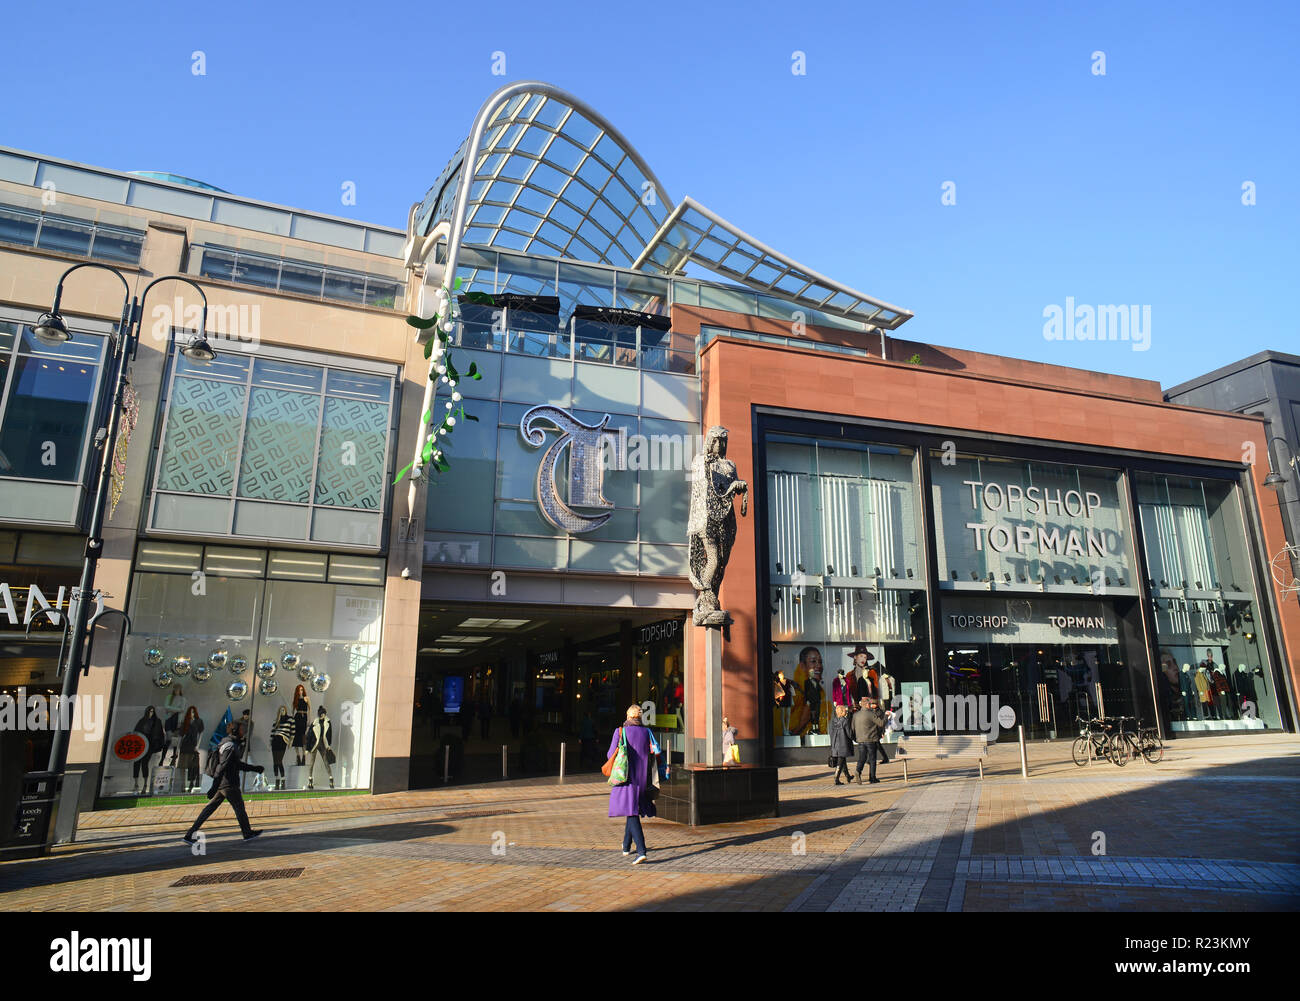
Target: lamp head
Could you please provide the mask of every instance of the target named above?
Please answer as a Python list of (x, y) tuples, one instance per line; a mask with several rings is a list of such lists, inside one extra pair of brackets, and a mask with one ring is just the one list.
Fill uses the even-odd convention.
[(57, 347), (71, 340), (71, 334), (63, 318), (56, 312), (43, 314), (33, 329), (34, 336), (43, 344), (50, 347)]
[(182, 349), (182, 353), (190, 360), (204, 364), (209, 363), (216, 358), (216, 353), (212, 348), (204, 334), (200, 333), (194, 336), (186, 347)]
[(1275, 490), (1279, 490), (1288, 482), (1288, 478), (1275, 471), (1270, 471), (1263, 484), (1264, 486)]

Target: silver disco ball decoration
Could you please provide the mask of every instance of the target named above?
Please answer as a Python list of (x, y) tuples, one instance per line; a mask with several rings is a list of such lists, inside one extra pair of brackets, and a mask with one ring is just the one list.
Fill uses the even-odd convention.
[(256, 673), (259, 678), (264, 679), (268, 679), (273, 678), (276, 672), (276, 664), (271, 659), (263, 659), (258, 664), (256, 668)]
[(239, 701), (245, 698), (248, 692), (248, 684), (241, 680), (236, 680), (231, 683), (227, 689), (228, 698), (232, 701)]
[(303, 661), (298, 665), (297, 674), (300, 680), (305, 683), (311, 682), (316, 673), (314, 666), (309, 662)]
[(278, 690), (278, 682), (273, 678), (264, 678), (260, 681), (259, 690), (262, 696), (274, 696)]
[(287, 670), (293, 671), (297, 668), (301, 660), (299, 654), (293, 651), (287, 651), (282, 655), (281, 662), (282, 666)]
[(144, 661), (147, 666), (155, 667), (161, 664), (164, 655), (162, 650), (156, 647), (150, 647), (144, 653), (143, 657)]
[(208, 657), (207, 663), (212, 668), (219, 671), (225, 669), (229, 661), (228, 651), (223, 648), (217, 648), (212, 650)]
[(243, 674), (248, 666), (248, 661), (242, 654), (236, 653), (230, 659), (228, 666), (230, 673), (237, 676)]
[(316, 693), (324, 693), (330, 686), (331, 680), (328, 674), (322, 673), (311, 680), (310, 686)]
[(170, 669), (173, 674), (180, 677), (188, 675), (191, 669), (191, 659), (187, 656), (183, 655), (179, 655), (172, 658), (170, 665)]
[(157, 672), (154, 678), (154, 682), (155, 686), (161, 689), (165, 689), (171, 686), (173, 682), (173, 676), (170, 671), (164, 669)]
[(193, 666), (192, 671), (192, 679), (197, 682), (206, 682), (212, 677), (212, 670), (207, 663), (201, 663)]

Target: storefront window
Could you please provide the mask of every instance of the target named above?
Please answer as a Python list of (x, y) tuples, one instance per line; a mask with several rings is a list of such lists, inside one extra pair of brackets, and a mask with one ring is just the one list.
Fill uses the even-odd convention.
[(646, 721), (654, 730), (663, 748), (685, 754), (685, 675), (683, 661), (684, 620), (675, 618), (635, 628), (634, 638), (634, 702), (642, 706)]
[[(216, 738), (234, 721), (244, 722), (247, 735), (245, 761), (266, 767), (262, 778), (246, 777), (246, 791), (365, 788), (370, 785), (383, 598), (382, 562), (361, 557), (145, 542), (139, 548), (130, 605), (133, 628), (123, 653), (100, 795), (181, 794), (208, 784), (199, 771)], [(144, 733), (150, 749), (141, 761), (125, 762), (114, 753), (117, 739), (133, 731)], [(312, 757), (313, 729), (327, 734), (329, 750)], [(277, 720), (287, 718), (283, 740), (276, 739)], [(346, 582), (373, 579), (374, 585)]]
[(829, 724), (837, 701), (854, 701), (867, 690), (901, 706), (905, 691), (929, 693), (931, 679), (922, 551), (919, 542), (915, 452), (909, 448), (837, 441), (832, 443), (776, 434), (767, 438), (768, 550), (773, 652), (768, 673), (775, 747), (828, 746)]
[(1154, 603), (1159, 663), (1156, 685), (1160, 703), (1174, 731), (1278, 729), (1281, 723), (1276, 686), (1260, 634), (1260, 616), (1242, 520), (1238, 487), (1226, 481), (1138, 473), (1136, 485), (1147, 564), (1148, 587)]
[(79, 477), (87, 427), (94, 402), (104, 344), (104, 338), (77, 332), (72, 340), (53, 348), (37, 341), (30, 326), (0, 320), (0, 476), (71, 482)]
[[(79, 584), (84, 544), (82, 536), (26, 532), (0, 531), (0, 696), (8, 695), (26, 709), (43, 704), (46, 708), (44, 722), (48, 723), (50, 700), (62, 691), (59, 675), (59, 658), (71, 591)], [(24, 771), (45, 770), (53, 731), (48, 725), (44, 729), (26, 728), (15, 739), (22, 750)]]

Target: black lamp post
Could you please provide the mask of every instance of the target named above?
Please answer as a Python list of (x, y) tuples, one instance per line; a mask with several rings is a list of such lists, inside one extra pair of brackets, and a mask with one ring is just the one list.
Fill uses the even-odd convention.
[[(206, 296), (200, 286), (184, 276), (165, 276), (152, 280), (137, 297), (132, 297), (127, 280), (117, 269), (97, 263), (83, 263), (71, 267), (60, 277), (51, 311), (40, 318), (33, 333), (45, 345), (56, 346), (73, 338), (60, 312), (64, 282), (73, 271), (88, 267), (109, 271), (118, 277), (126, 291), (117, 332), (111, 336), (109, 357), (114, 365), (111, 388), (111, 403), (104, 426), (97, 428), (94, 439), (95, 447), (102, 450), (94, 492), (80, 584), (72, 593), (69, 606), (69, 631), (66, 643), (66, 660), (62, 665), (62, 705), (70, 705), (81, 675), (88, 670), (88, 610), (93, 596), (96, 570), (103, 548), (102, 534), (111, 479), (111, 464), (122, 413), (129, 364), (136, 355), (144, 300), (155, 285), (165, 281), (182, 281), (194, 288), (204, 302), (198, 332), (182, 351), (186, 356), (201, 362), (211, 361), (215, 355), (205, 336), (207, 308)], [(62, 778), (66, 765), (68, 735), (62, 727), (54, 727), (47, 771)], [(97, 418), (103, 411), (102, 398), (93, 411)]]

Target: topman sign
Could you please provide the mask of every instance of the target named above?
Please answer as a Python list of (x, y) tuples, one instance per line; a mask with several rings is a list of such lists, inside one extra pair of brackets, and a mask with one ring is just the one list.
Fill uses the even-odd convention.
[[(562, 432), (544, 453), (538, 468), (536, 490), (540, 511), (550, 524), (568, 532), (578, 534), (592, 531), (604, 525), (612, 515), (614, 505), (603, 496), (603, 469), (602, 453), (606, 445), (622, 450), (625, 432), (605, 430), (611, 416), (606, 414), (598, 424), (588, 425), (556, 406), (540, 405), (523, 414), (520, 425), (521, 434), (530, 445), (538, 447), (545, 442), (545, 433), (540, 425), (544, 420)], [(557, 481), (561, 459), (565, 448), (569, 449), (567, 485), (567, 498), (562, 498)], [(578, 508), (594, 509), (598, 513), (584, 514)]]

